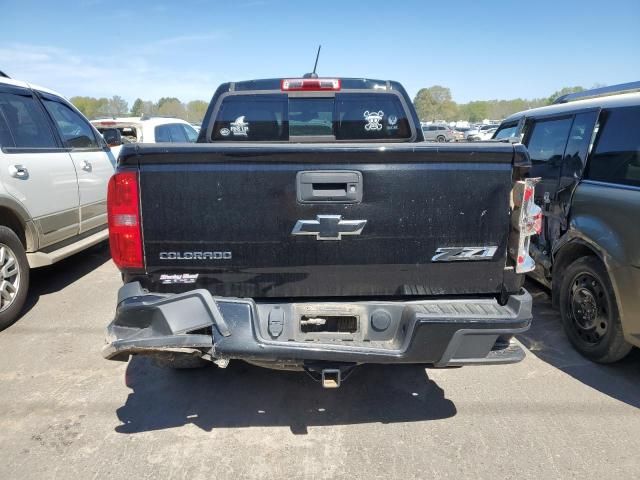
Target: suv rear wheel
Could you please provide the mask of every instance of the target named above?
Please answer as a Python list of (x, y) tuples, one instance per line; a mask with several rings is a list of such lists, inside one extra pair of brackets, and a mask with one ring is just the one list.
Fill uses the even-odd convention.
[(437, 137), (437, 142), (446, 142), (446, 140), (445, 136), (440, 135), (438, 136)]
[(632, 348), (625, 340), (616, 301), (609, 277), (603, 264), (596, 257), (582, 257), (573, 262), (562, 274), (560, 293), (560, 310), (564, 329), (572, 345), (586, 358), (599, 363), (609, 363), (617, 361), (626, 356)]
[(20, 240), (12, 230), (4, 226), (0, 226), (0, 330), (4, 329), (16, 321), (26, 301), (29, 283), (29, 266), (24, 248)]

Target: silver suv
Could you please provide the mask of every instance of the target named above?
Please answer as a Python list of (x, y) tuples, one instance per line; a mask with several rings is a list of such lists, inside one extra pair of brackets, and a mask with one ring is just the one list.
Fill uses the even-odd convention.
[(7, 78), (4, 74), (0, 79), (0, 331), (18, 318), (27, 296), (30, 269), (52, 264), (108, 238), (106, 207), (107, 183), (115, 168), (115, 159), (102, 137), (80, 112), (61, 96), (50, 90)]
[(446, 142), (454, 141), (456, 136), (454, 131), (445, 125), (429, 125), (421, 127), (424, 133), (425, 141), (429, 141)]

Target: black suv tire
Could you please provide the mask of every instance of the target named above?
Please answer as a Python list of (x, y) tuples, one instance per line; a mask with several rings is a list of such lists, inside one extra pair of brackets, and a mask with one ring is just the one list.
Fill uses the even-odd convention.
[(624, 338), (615, 295), (608, 275), (604, 266), (600, 260), (594, 257), (581, 257), (570, 264), (562, 274), (560, 290), (560, 308), (563, 326), (568, 338), (577, 351), (590, 360), (600, 363), (611, 363), (620, 360), (628, 354), (632, 347)]
[(14, 297), (5, 309), (4, 302), (0, 300), (0, 331), (8, 327), (18, 319), (27, 298), (29, 283), (29, 278), (30, 270), (24, 247), (15, 232), (9, 228), (4, 226), (0, 226), (0, 251), (5, 246), (9, 249), (0, 255), (0, 288), (5, 281), (16, 281), (14, 276), (5, 278), (5, 270), (7, 267), (7, 255), (10, 253), (18, 269), (18, 286)]

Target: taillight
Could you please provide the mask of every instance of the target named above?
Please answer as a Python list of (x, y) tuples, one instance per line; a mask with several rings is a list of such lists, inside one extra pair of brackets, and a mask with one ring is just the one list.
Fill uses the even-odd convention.
[(310, 78), (304, 78), (300, 79), (285, 79), (281, 80), (281, 90), (286, 91), (339, 91), (341, 88), (341, 83), (340, 79)]
[(139, 206), (138, 174), (134, 172), (121, 172), (113, 175), (109, 181), (107, 198), (108, 220), (111, 254), (114, 262), (118, 268), (144, 268)]
[(511, 237), (509, 249), (512, 257), (516, 260), (516, 273), (525, 273), (531, 271), (535, 268), (535, 261), (529, 254), (530, 240), (532, 235), (541, 234), (542, 224), (542, 209), (534, 203), (535, 186), (540, 180), (540, 178), (530, 178), (516, 182), (512, 192), (512, 206), (513, 210), (512, 225), (517, 234)]

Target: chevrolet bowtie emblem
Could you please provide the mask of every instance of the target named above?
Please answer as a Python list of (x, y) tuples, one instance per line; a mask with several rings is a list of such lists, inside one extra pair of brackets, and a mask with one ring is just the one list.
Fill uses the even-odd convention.
[(317, 240), (341, 240), (343, 235), (360, 235), (368, 220), (342, 220), (342, 215), (317, 215), (315, 220), (298, 220), (291, 233), (293, 235), (315, 235)]

